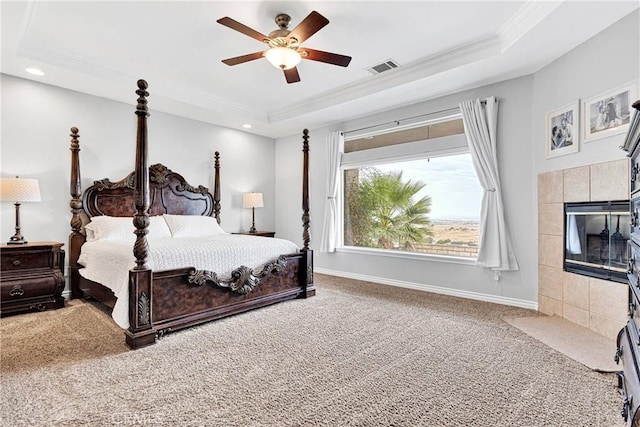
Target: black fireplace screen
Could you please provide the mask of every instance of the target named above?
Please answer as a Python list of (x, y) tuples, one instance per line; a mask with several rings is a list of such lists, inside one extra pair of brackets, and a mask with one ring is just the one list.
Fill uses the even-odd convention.
[(625, 282), (628, 257), (626, 243), (629, 238), (630, 230), (629, 201), (624, 202), (607, 202), (569, 203), (565, 204), (565, 251), (564, 270), (575, 273), (610, 280)]

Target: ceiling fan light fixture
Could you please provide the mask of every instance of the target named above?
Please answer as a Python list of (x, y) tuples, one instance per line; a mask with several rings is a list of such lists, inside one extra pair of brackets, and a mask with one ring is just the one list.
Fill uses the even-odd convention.
[(288, 70), (295, 67), (300, 63), (302, 59), (301, 55), (298, 51), (288, 47), (272, 47), (263, 54), (271, 64), (275, 67), (282, 70)]

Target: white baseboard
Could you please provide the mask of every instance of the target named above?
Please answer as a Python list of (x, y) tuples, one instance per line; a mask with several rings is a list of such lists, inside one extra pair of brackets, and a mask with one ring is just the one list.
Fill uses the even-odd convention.
[(364, 281), (399, 287), (424, 291), (440, 294), (470, 299), (529, 309), (538, 311), (538, 303), (535, 301), (530, 301), (500, 296), (479, 293), (424, 284), (396, 280), (347, 272), (314, 267), (314, 272), (316, 273)]

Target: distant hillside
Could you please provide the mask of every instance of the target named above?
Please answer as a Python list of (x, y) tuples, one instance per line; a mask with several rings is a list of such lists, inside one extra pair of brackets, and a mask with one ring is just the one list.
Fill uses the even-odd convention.
[(430, 243), (461, 245), (466, 245), (475, 246), (479, 244), (479, 219), (431, 219), (433, 235)]

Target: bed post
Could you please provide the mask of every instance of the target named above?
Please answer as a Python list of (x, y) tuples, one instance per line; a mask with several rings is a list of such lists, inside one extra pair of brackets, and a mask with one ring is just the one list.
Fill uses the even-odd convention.
[(138, 89), (135, 93), (139, 95), (136, 111), (137, 122), (136, 159), (134, 177), (134, 196), (136, 212), (133, 219), (133, 224), (135, 228), (136, 239), (133, 250), (136, 264), (129, 272), (129, 318), (130, 326), (125, 332), (127, 344), (134, 349), (155, 343), (156, 337), (156, 331), (152, 325), (152, 273), (147, 264), (149, 248), (146, 236), (148, 232), (149, 220), (148, 210), (150, 206), (147, 131), (147, 123), (148, 111), (146, 98), (149, 94), (146, 90), (148, 86), (145, 80), (137, 80)]
[(219, 163), (220, 156), (218, 150), (214, 154), (214, 192), (213, 196), (214, 206), (213, 204), (214, 211), (214, 215), (219, 225), (221, 221), (220, 218), (220, 161)]
[(69, 236), (69, 275), (71, 295), (71, 299), (83, 297), (83, 294), (79, 287), (78, 259), (80, 254), (80, 249), (85, 240), (85, 236), (81, 233), (82, 225), (81, 213), (83, 209), (83, 204), (81, 198), (82, 193), (79, 160), (79, 137), (78, 128), (74, 127), (70, 128), (71, 144), (70, 148), (71, 154), (71, 167), (70, 190), (71, 199), (70, 204), (72, 215), (70, 223), (71, 229), (71, 233)]
[(303, 169), (302, 192), (302, 204), (303, 212), (302, 216), (303, 230), (303, 247), (301, 251), (303, 255), (306, 274), (305, 286), (305, 291), (301, 296), (304, 298), (315, 295), (315, 288), (313, 284), (313, 251), (309, 248), (310, 240), (310, 235), (309, 230), (310, 226), (309, 205), (309, 133), (308, 129), (303, 129)]

